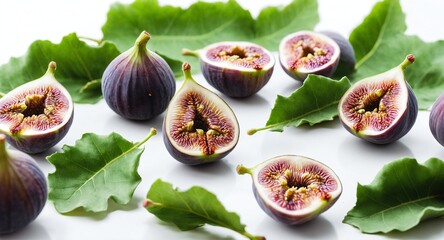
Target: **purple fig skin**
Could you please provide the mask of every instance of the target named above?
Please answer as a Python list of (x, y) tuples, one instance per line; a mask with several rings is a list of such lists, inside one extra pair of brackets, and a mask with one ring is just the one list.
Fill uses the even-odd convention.
[(429, 116), (429, 127), (435, 139), (443, 146), (444, 146), (444, 122), (442, 122), (444, 119), (444, 94), (441, 94), (437, 99), (433, 105)]
[(26, 154), (15, 150), (6, 150), (5, 143), (5, 136), (1, 134), (0, 139), (0, 202), (0, 235), (9, 234), (17, 231), (23, 228), (36, 219), (44, 207), (47, 200), (48, 189), (45, 176), (33, 158)]
[(102, 92), (105, 100), (110, 108), (122, 117), (133, 120), (150, 120), (164, 112), (175, 92), (176, 88), (176, 84), (174, 75), (170, 67), (162, 57), (146, 48), (146, 45), (150, 38), (150, 35), (144, 31), (140, 35), (136, 42), (134, 47), (116, 57), (109, 65), (104, 72), (102, 79)]
[(55, 131), (49, 133), (30, 136), (22, 136), (18, 134), (7, 135), (7, 142), (12, 146), (19, 150), (29, 154), (35, 154), (43, 152), (53, 147), (63, 139), (68, 132), (72, 124), (74, 116), (74, 113), (72, 113), (70, 118), (66, 124)]
[(322, 31), (321, 33), (333, 39), (338, 45), (340, 49), (340, 53), (339, 62), (337, 67), (334, 73), (335, 76), (347, 76), (351, 74), (355, 71), (356, 59), (353, 47), (349, 41), (344, 37), (338, 33), (330, 31)]
[(239, 70), (224, 68), (219, 67), (203, 61), (201, 61), (201, 70), (204, 77), (208, 82), (212, 86), (219, 91), (227, 96), (235, 98), (243, 98), (248, 97), (253, 95), (263, 88), (269, 81), (271, 77), (273, 72), (273, 68), (266, 70), (260, 70), (253, 72), (243, 72)]

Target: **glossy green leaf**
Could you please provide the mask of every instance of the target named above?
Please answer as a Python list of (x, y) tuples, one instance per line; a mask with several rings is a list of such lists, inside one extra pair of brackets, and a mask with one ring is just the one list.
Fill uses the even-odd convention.
[[(280, 39), (287, 34), (300, 30), (311, 30), (319, 20), (316, 0), (295, 0), (283, 9), (276, 7), (270, 7), (263, 10), (255, 21), (249, 11), (244, 9), (235, 1), (207, 3), (199, 1), (186, 9), (170, 6), (160, 6), (157, 0), (138, 0), (128, 5), (119, 3), (113, 4), (108, 14), (107, 21), (102, 28), (104, 39), (114, 41), (122, 52), (132, 46), (135, 39), (141, 31), (146, 30), (151, 34), (152, 38), (147, 47), (165, 56), (171, 60), (188, 61), (193, 66), (198, 66), (198, 59), (181, 55), (181, 49), (186, 48), (194, 50), (202, 48), (209, 44), (222, 41), (249, 41), (256, 42), (271, 50), (277, 50)], [(175, 65), (170, 65), (175, 72), (181, 72)]]
[(421, 165), (415, 159), (409, 158), (405, 158), (387, 164), (377, 175), (370, 185), (362, 185), (358, 184), (357, 191), (357, 199), (355, 207), (348, 212), (343, 222), (359, 228), (362, 232), (369, 233), (374, 233), (381, 232), (386, 233), (394, 230), (403, 231), (409, 230), (417, 225), (422, 221), (431, 218), (444, 216), (444, 161), (433, 157)]
[(227, 228), (237, 232), (250, 239), (266, 239), (259, 236), (254, 236), (246, 232), (245, 225), (240, 222), (240, 218), (236, 213), (227, 211), (214, 194), (201, 187), (195, 186), (185, 191), (180, 191), (177, 189), (173, 188), (171, 184), (158, 179), (152, 185), (147, 194), (147, 198), (144, 205), (148, 211), (163, 221), (171, 223), (177, 226), (180, 230), (185, 231), (191, 230), (202, 226), (206, 224)]
[(142, 179), (137, 172), (140, 157), (145, 149), (140, 146), (157, 133), (153, 128), (150, 133), (145, 139), (140, 142), (136, 143), (129, 142), (117, 133), (112, 133), (106, 136), (98, 135), (91, 133), (84, 134), (81, 139), (77, 140), (74, 146), (70, 146), (66, 145), (62, 147), (63, 152), (52, 155), (46, 158), (55, 168), (55, 172), (48, 174), (49, 192), (49, 198), (54, 204), (57, 211), (61, 213), (65, 213), (70, 212), (78, 208), (82, 208), (87, 211), (98, 212), (107, 210), (108, 204), (108, 200), (111, 199), (119, 204), (127, 204), (131, 199), (136, 188)]
[(95, 103), (102, 98), (101, 89), (95, 83), (100, 80), (105, 69), (112, 60), (120, 53), (115, 46), (115, 45), (109, 42), (104, 42), (98, 46), (91, 46), (82, 41), (74, 33), (65, 36), (59, 44), (55, 44), (49, 41), (39, 40), (32, 43), (24, 56), (17, 58), (12, 58), (7, 64), (0, 66), (0, 92), (8, 92), (24, 83), (41, 77), (45, 72), (50, 61), (55, 61), (57, 64), (57, 69), (55, 75), (58, 81), (65, 86), (70, 93), (74, 102), (81, 103)]
[(338, 104), (342, 96), (348, 89), (351, 85), (349, 80), (345, 77), (338, 81), (326, 77), (315, 75), (309, 75), (301, 87), (292, 93), (289, 97), (277, 96), (275, 103), (265, 127), (249, 130), (248, 134), (253, 134), (258, 131), (267, 130), (283, 132), (284, 127), (289, 126), (297, 127), (304, 124), (314, 125), (324, 121), (332, 120), (338, 113)]
[(440, 67), (444, 62), (444, 41), (439, 41), (432, 43), (426, 43), (416, 36), (409, 36), (405, 34), (406, 27), (405, 20), (405, 16), (400, 5), (399, 0), (385, 0), (376, 4), (371, 12), (358, 27), (354, 29), (350, 35), (349, 39), (354, 48), (357, 60), (356, 71), (351, 78), (352, 82), (370, 76), (383, 72), (396, 66), (400, 60), (409, 54), (415, 55), (416, 61), (414, 65), (406, 71), (406, 79), (412, 87), (418, 99), (420, 109), (426, 109), (433, 103), (440, 93), (444, 91), (444, 68)]

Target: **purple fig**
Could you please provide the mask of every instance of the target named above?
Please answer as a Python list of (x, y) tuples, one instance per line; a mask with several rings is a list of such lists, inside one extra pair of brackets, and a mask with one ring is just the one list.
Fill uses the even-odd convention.
[(248, 168), (242, 165), (237, 165), (237, 170), (238, 174), (250, 174), (253, 181), (253, 193), (260, 207), (270, 216), (274, 219), (283, 223), (292, 225), (299, 224), (309, 221), (328, 209), (335, 203), (342, 193), (342, 185), (337, 175), (327, 166), (320, 162), (306, 157), (294, 155), (285, 155), (269, 159), (259, 164), (252, 168)]
[(418, 112), (417, 100), (413, 91), (406, 80), (404, 74), (404, 70), (415, 61), (414, 55), (408, 55), (404, 61), (398, 66), (386, 72), (363, 79), (357, 82), (344, 94), (339, 103), (339, 117), (346, 130), (358, 137), (376, 144), (384, 144), (391, 143), (399, 139), (409, 132), (415, 123)]
[(183, 49), (183, 55), (192, 55), (200, 57), (201, 66), (201, 70), (205, 78), (209, 84), (222, 93), (230, 97), (241, 98), (247, 97), (256, 93), (267, 84), (272, 74), (275, 62), (272, 54), (267, 50), (259, 45), (248, 42), (233, 42), (227, 41), (212, 44), (198, 51), (194, 51)]
[(239, 125), (235, 114), (226, 102), (216, 94), (198, 84), (191, 76), (191, 68), (188, 63), (184, 63), (182, 68), (185, 76), (185, 79), (181, 87), (172, 99), (166, 112), (163, 124), (163, 137), (165, 145), (169, 153), (177, 160), (185, 164), (192, 165), (202, 164), (216, 161), (224, 157), (233, 150), (237, 143), (239, 138)]
[(333, 39), (338, 45), (340, 49), (340, 56), (338, 65), (334, 74), (341, 77), (343, 76), (347, 76), (351, 74), (355, 71), (356, 59), (353, 47), (349, 41), (344, 37), (340, 34), (335, 32), (329, 31), (322, 31), (321, 33)]
[(6, 136), (0, 133), (0, 223), (0, 235), (13, 233), (23, 228), (36, 219), (44, 207), (47, 200), (47, 186), (46, 179), (44, 175), (33, 158), (22, 152), (15, 150), (7, 150), (5, 140)]
[(437, 99), (433, 105), (429, 116), (429, 126), (432, 133), (435, 139), (443, 146), (444, 146), (444, 122), (440, 122), (444, 120), (444, 94), (441, 94)]
[(288, 35), (281, 40), (279, 47), (279, 58), (281, 66), (288, 75), (299, 81), (304, 81), (308, 74), (313, 74), (322, 75), (328, 77), (332, 76), (338, 65), (340, 57), (340, 49), (337, 43), (332, 39), (324, 34), (307, 31), (300, 31)]
[(110, 108), (119, 115), (125, 118), (135, 120), (150, 120), (164, 112), (175, 92), (176, 86), (174, 75), (171, 69), (164, 59), (154, 52), (146, 48), (147, 43), (151, 37), (147, 32), (143, 31), (137, 39), (134, 46), (128, 50), (122, 53), (113, 60), (105, 70), (102, 79), (102, 90), (104, 98)]
[(55, 79), (54, 74), (56, 67), (56, 62), (50, 62), (46, 73), (40, 78), (26, 83), (12, 90), (0, 99), (0, 132), (6, 134), (8, 143), (21, 151), (32, 154), (45, 151), (57, 144), (67, 133), (73, 121), (74, 108), (71, 96), (65, 88)]

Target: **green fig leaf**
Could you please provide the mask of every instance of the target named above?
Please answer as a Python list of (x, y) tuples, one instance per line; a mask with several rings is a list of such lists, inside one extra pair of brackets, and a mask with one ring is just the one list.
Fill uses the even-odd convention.
[(326, 77), (310, 74), (305, 80), (302, 86), (293, 92), (289, 97), (277, 96), (275, 103), (265, 127), (262, 128), (252, 129), (247, 132), (251, 135), (258, 131), (267, 130), (282, 132), (285, 126), (290, 126), (298, 127), (303, 124), (308, 124), (311, 126), (319, 123), (325, 121), (333, 120), (338, 113), (338, 104), (343, 94), (350, 88), (351, 84), (347, 77), (344, 77), (338, 81)]
[(105, 69), (112, 60), (121, 53), (117, 49), (114, 44), (105, 41), (98, 46), (91, 46), (80, 40), (76, 34), (72, 33), (64, 37), (59, 44), (55, 44), (49, 41), (42, 40), (38, 40), (32, 43), (24, 56), (17, 58), (11, 58), (9, 62), (0, 67), (0, 92), (8, 92), (17, 87), (27, 82), (41, 77), (46, 71), (49, 61), (55, 61), (57, 65), (55, 76), (58, 81), (68, 90), (72, 97), (74, 102), (81, 103), (97, 103), (102, 97), (101, 89), (95, 85), (96, 87), (88, 86), (100, 80)]
[(399, 0), (385, 0), (376, 4), (371, 12), (358, 27), (353, 30), (349, 37), (350, 42), (354, 48), (357, 61), (356, 68), (356, 72), (351, 77), (352, 83), (363, 78), (384, 72), (398, 65), (399, 61), (409, 54), (413, 54), (416, 58), (415, 64), (405, 72), (405, 76), (414, 91), (421, 109), (426, 109), (432, 105), (440, 93), (444, 91), (444, 68), (440, 67), (444, 62), (444, 41), (439, 41), (431, 43), (426, 43), (416, 36), (410, 36), (405, 34), (406, 27), (405, 20), (405, 15), (402, 10)]
[(185, 191), (180, 191), (177, 189), (173, 188), (171, 184), (158, 179), (151, 186), (144, 204), (145, 208), (151, 213), (163, 221), (171, 223), (177, 226), (180, 230), (185, 231), (191, 230), (202, 226), (206, 224), (227, 228), (239, 233), (250, 239), (266, 239), (259, 236), (254, 236), (246, 232), (245, 225), (240, 222), (240, 218), (236, 213), (227, 211), (214, 194), (201, 187), (195, 186)]
[[(148, 48), (170, 58), (170, 60), (187, 61), (193, 66), (198, 66), (199, 62), (197, 58), (181, 55), (182, 48), (186, 48), (194, 50), (200, 49), (209, 44), (222, 41), (249, 41), (256, 42), (271, 50), (277, 50), (280, 39), (287, 34), (300, 30), (311, 30), (319, 20), (316, 0), (295, 0), (282, 10), (276, 7), (270, 7), (263, 10), (255, 21), (249, 11), (244, 9), (235, 1), (207, 3), (199, 1), (186, 9), (170, 6), (160, 6), (157, 0), (137, 0), (129, 5), (114, 3), (108, 13), (107, 21), (102, 28), (104, 39), (114, 42), (121, 51), (130, 48), (141, 31), (146, 30), (151, 34), (152, 38), (148, 44)], [(170, 64), (174, 72), (180, 72), (180, 66)], [(200, 69), (196, 67), (192, 69)]]
[(48, 174), (49, 194), (49, 198), (54, 204), (57, 211), (61, 213), (65, 213), (70, 212), (78, 208), (82, 208), (87, 211), (96, 212), (106, 211), (108, 207), (108, 200), (111, 199), (119, 204), (127, 204), (131, 199), (136, 188), (141, 180), (137, 170), (139, 163), (140, 157), (145, 149), (140, 146), (157, 133), (153, 128), (145, 139), (140, 142), (136, 143), (129, 142), (117, 133), (112, 133), (106, 136), (98, 135), (91, 133), (84, 133), (81, 139), (77, 140), (74, 146), (64, 145), (62, 148), (63, 152), (57, 152), (46, 158), (55, 168), (55, 172)]
[(441, 159), (433, 158), (429, 159), (422, 165), (412, 158), (405, 158), (387, 164), (383, 168), (377, 175), (370, 185), (362, 185), (358, 184), (357, 191), (357, 199), (355, 207), (348, 212), (343, 221), (344, 223), (349, 224), (358, 228), (365, 233), (387, 233), (395, 230), (400, 231), (406, 231), (416, 226), (422, 221), (431, 218), (444, 216), (444, 191), (443, 187), (444, 183), (444, 163)]

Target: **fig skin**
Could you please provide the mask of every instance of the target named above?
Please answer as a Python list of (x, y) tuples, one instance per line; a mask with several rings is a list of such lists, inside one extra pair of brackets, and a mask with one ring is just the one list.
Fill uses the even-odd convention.
[[(416, 121), (418, 113), (418, 106), (416, 97), (412, 89), (405, 78), (404, 74), (404, 70), (416, 60), (410, 53), (400, 65), (383, 73), (363, 79), (357, 82), (344, 94), (339, 103), (339, 118), (345, 129), (357, 137), (372, 143), (381, 145), (395, 142), (407, 134), (413, 126)], [(344, 112), (344, 106), (346, 106), (347, 98), (355, 91), (355, 87), (361, 84), (368, 84), (384, 80), (388, 77), (392, 77), (397, 76), (400, 83), (406, 90), (407, 99), (405, 102), (406, 106), (398, 106), (396, 107), (405, 109), (395, 122), (391, 122), (389, 126), (384, 130), (371, 133), (366, 132), (366, 126), (362, 129), (358, 129), (353, 125), (352, 127)]]
[(102, 78), (102, 92), (106, 102), (111, 109), (122, 117), (132, 120), (150, 120), (164, 112), (175, 92), (176, 88), (176, 84), (174, 75), (171, 69), (165, 60), (160, 56), (154, 52), (145, 47), (151, 36), (144, 30), (136, 40), (134, 47), (122, 53), (113, 60), (104, 71)]
[[(242, 42), (226, 41), (212, 44), (201, 50), (193, 51), (186, 49), (181, 50), (183, 55), (188, 55), (195, 56), (200, 58), (200, 63), (201, 71), (204, 77), (210, 85), (225, 95), (234, 98), (245, 98), (254, 95), (264, 87), (269, 81), (272, 75), (275, 61), (273, 55), (267, 50), (261, 46), (248, 42)], [(227, 46), (233, 49), (237, 47), (244, 49), (247, 54), (249, 49), (254, 49), (254, 51), (260, 52), (262, 59), (268, 58), (268, 61), (260, 64), (254, 62), (250, 62), (250, 66), (236, 66), (235, 64), (231, 64), (231, 61), (219, 62), (211, 60), (207, 55), (211, 50)]]
[(338, 45), (340, 49), (340, 56), (338, 65), (334, 74), (336, 76), (346, 76), (350, 75), (355, 71), (356, 59), (353, 47), (349, 41), (344, 37), (340, 34), (335, 32), (329, 31), (321, 31), (320, 33), (324, 34), (329, 37), (333, 39)]
[[(54, 146), (62, 140), (68, 132), (72, 124), (74, 116), (74, 105), (71, 97), (69, 93), (54, 77), (54, 72), (57, 66), (55, 62), (53, 61), (49, 63), (47, 71), (42, 77), (24, 84), (14, 89), (3, 97), (0, 101), (0, 109), (7, 109), (16, 98), (26, 92), (25, 96), (22, 96), (18, 104), (24, 104), (28, 96), (32, 96), (32, 92), (39, 91), (35, 89), (48, 88), (50, 87), (58, 90), (61, 97), (59, 97), (60, 101), (56, 107), (60, 105), (64, 105), (65, 111), (62, 115), (62, 121), (56, 125), (44, 130), (32, 130), (28, 125), (24, 124), (23, 129), (15, 131), (11, 130), (14, 128), (13, 123), (6, 121), (0, 123), (0, 132), (6, 135), (8, 143), (19, 150), (29, 154), (34, 154), (43, 152)], [(30, 118), (34, 117), (37, 118), (41, 116), (39, 115), (51, 116), (51, 112), (54, 106), (47, 105), (47, 99), (44, 104), (45, 112), (44, 114), (33, 114)], [(18, 115), (25, 113), (22, 109)]]
[[(341, 50), (338, 44), (333, 39), (326, 35), (321, 33), (309, 31), (299, 31), (285, 36), (281, 41), (279, 47), (279, 61), (281, 66), (286, 73), (295, 80), (303, 82), (309, 74), (313, 74), (331, 77), (335, 72), (339, 63)], [(318, 56), (317, 61), (312, 61), (307, 56), (311, 55), (316, 57), (316, 50), (311, 46), (302, 45), (303, 51), (300, 56), (306, 58), (304, 66), (297, 66), (293, 69), (289, 64), (289, 58), (293, 57), (296, 53), (292, 49), (288, 49), (288, 44), (293, 41), (300, 38), (302, 40), (310, 39), (324, 48), (321, 48), (324, 53), (319, 55)], [(318, 62), (319, 60), (324, 58), (324, 56), (329, 56), (328, 61), (311, 69), (310, 66), (313, 62)], [(309, 53), (305, 52), (309, 49)], [(296, 64), (296, 62), (292, 62), (292, 64)], [(299, 47), (296, 49), (300, 50)], [(298, 44), (297, 42), (293, 44)]]
[(47, 200), (47, 185), (45, 176), (33, 158), (22, 152), (15, 150), (7, 150), (5, 144), (5, 135), (0, 134), (0, 213), (0, 235), (9, 234), (20, 230), (36, 219), (44, 207)]
[(442, 122), (444, 119), (444, 94), (441, 94), (437, 99), (433, 105), (429, 116), (429, 127), (434, 137), (438, 142), (440, 144), (444, 147), (444, 122)]
[[(188, 62), (184, 62), (182, 68), (185, 76), (185, 80), (183, 84), (171, 101), (165, 115), (163, 123), (163, 138), (166, 148), (172, 157), (183, 164), (190, 165), (198, 165), (210, 163), (220, 160), (229, 154), (235, 147), (239, 139), (239, 123), (234, 113), (227, 103), (224, 100), (214, 93), (200, 85), (191, 77), (191, 67)], [(172, 135), (172, 128), (174, 127), (182, 129), (187, 128), (187, 122), (174, 122), (175, 114), (191, 115), (196, 113), (187, 112), (180, 108), (180, 102), (189, 92), (193, 92), (199, 95), (204, 95), (202, 99), (205, 101), (210, 102), (210, 107), (214, 106), (218, 115), (224, 115), (221, 119), (225, 119), (223, 123), (218, 123), (221, 125), (227, 125), (227, 121), (230, 121), (228, 125), (232, 124), (231, 133), (232, 138), (229, 142), (222, 146), (218, 145), (216, 149), (211, 153), (207, 153), (203, 150), (199, 147), (196, 146), (196, 142), (192, 142), (192, 147), (186, 147), (179, 145)], [(210, 129), (206, 131), (208, 132), (202, 131), (205, 136), (205, 140), (209, 148), (208, 134), (209, 130), (214, 130), (210, 125)], [(197, 134), (197, 129), (192, 133), (188, 133), (184, 136), (180, 135), (181, 140), (188, 136), (188, 134)], [(194, 122), (194, 117), (193, 116), (193, 128), (199, 124)], [(220, 131), (223, 131), (222, 126)]]
[[(313, 219), (334, 205), (342, 193), (342, 184), (339, 178), (329, 167), (322, 163), (313, 159), (297, 155), (284, 155), (271, 158), (257, 165), (252, 168), (248, 168), (242, 165), (238, 165), (236, 169), (238, 174), (248, 174), (252, 176), (253, 182), (252, 186), (254, 195), (259, 205), (265, 213), (275, 220), (290, 225), (298, 225), (304, 223)], [(300, 184), (304, 185), (304, 179), (306, 182), (316, 182), (316, 174), (321, 174), (324, 178), (324, 182), (320, 186), (313, 188), (317, 190), (311, 190), (310, 185), (306, 186), (295, 186), (295, 192), (304, 188), (307, 198), (312, 197), (311, 201), (308, 205), (301, 204), (298, 209), (288, 209), (276, 203), (276, 198), (283, 200), (279, 194), (287, 194), (288, 190), (292, 187), (290, 182), (294, 180), (296, 185)], [(265, 169), (272, 169), (277, 172), (284, 169), (279, 168), (283, 163), (293, 167), (292, 169), (296, 174), (294, 179), (285, 176), (286, 172), (285, 170), (278, 179), (273, 179), (274, 176), (259, 176), (267, 171)], [(287, 189), (285, 192), (271, 193), (271, 190), (265, 190), (272, 187), (275, 191), (279, 187), (285, 190), (284, 185)], [(265, 183), (272, 185), (264, 186), (261, 178), (268, 179)], [(295, 204), (289, 200), (285, 199), (288, 206)], [(306, 200), (302, 197), (295, 201), (302, 201)], [(321, 188), (325, 189), (322, 191), (318, 190)], [(320, 191), (315, 193), (310, 191)], [(269, 199), (272, 195), (273, 199)]]

